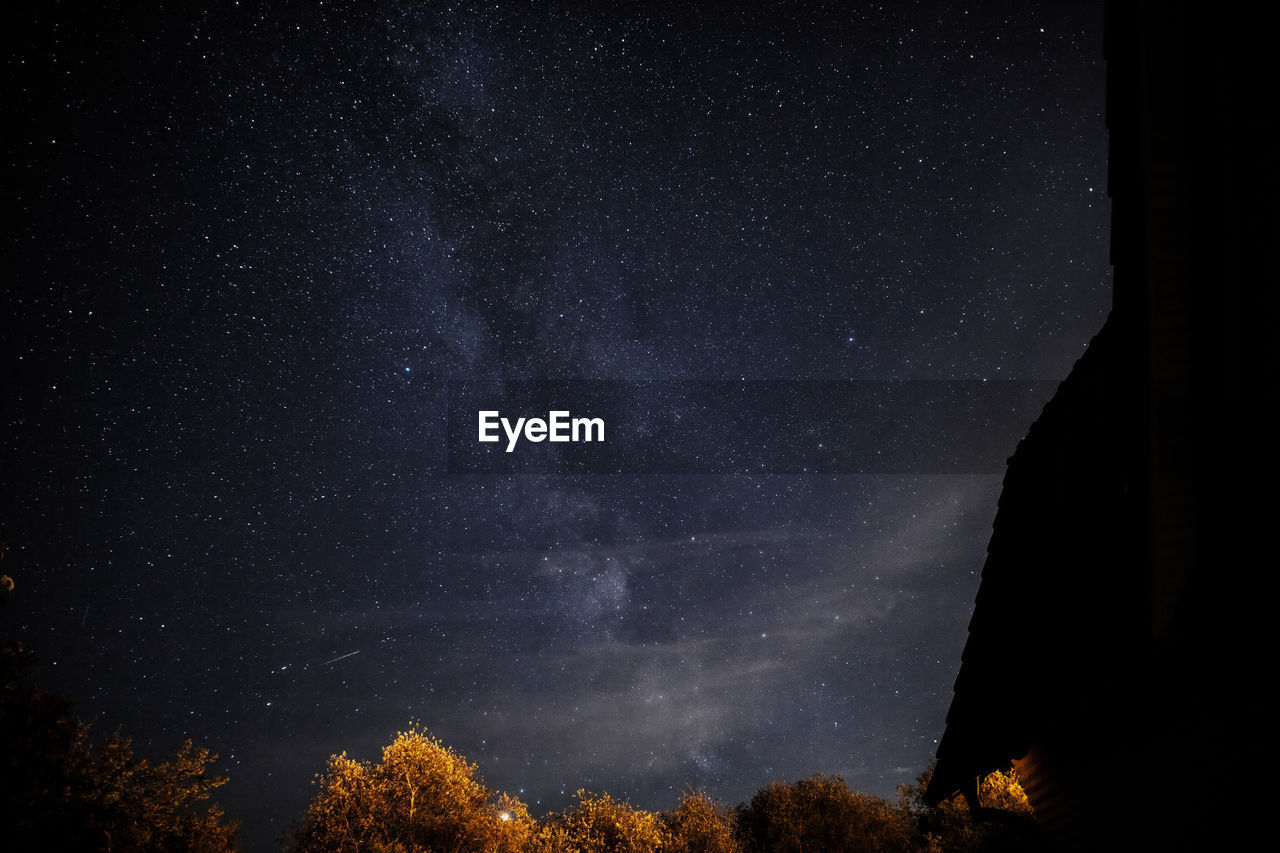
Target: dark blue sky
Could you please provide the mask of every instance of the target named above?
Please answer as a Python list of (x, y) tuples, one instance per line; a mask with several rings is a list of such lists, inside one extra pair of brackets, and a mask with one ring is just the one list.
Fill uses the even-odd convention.
[(445, 463), (446, 386), (453, 380), (1057, 380), (1065, 375), (1109, 309), (1101, 12), (1096, 4), (798, 4), (760, 12), (753, 4), (618, 5), (586, 12), (576, 4), (436, 4), (227, 6), (215, 12), (36, 6), (6, 12), (5, 186), (13, 226), (5, 235), (3, 530), (16, 589), (3, 626), (42, 654), (44, 681), (71, 694), (85, 718), (134, 734), (141, 752), (168, 750), (190, 736), (220, 752), (226, 805), (260, 846), (298, 813), (330, 752), (369, 757), (415, 719), (541, 814), (585, 786), (663, 809), (691, 782), (735, 804), (772, 779), (840, 772), (854, 788), (886, 795), (925, 766), (940, 736), (999, 490), (1001, 474), (504, 476), (448, 474)]

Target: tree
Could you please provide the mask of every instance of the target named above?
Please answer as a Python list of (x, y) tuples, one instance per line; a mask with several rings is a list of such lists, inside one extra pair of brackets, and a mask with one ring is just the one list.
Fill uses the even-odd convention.
[(691, 791), (685, 794), (675, 809), (662, 815), (666, 840), (665, 849), (674, 853), (738, 853), (741, 849), (735, 837), (736, 816), (732, 810), (721, 806), (703, 792)]
[(650, 812), (637, 809), (606, 794), (597, 794), (579, 790), (576, 794), (577, 802), (563, 814), (550, 816), (538, 826), (531, 849), (539, 853), (652, 853), (663, 847), (663, 828), (658, 816)]
[(69, 698), (44, 691), (28, 679), (36, 658), (20, 644), (7, 642), (0, 647), (0, 673), (3, 683), (0, 704), (0, 820), (8, 850), (109, 850), (154, 851), (181, 850), (221, 853), (238, 849), (237, 829), (215, 805), (201, 811), (199, 806), (227, 779), (205, 774), (216, 755), (187, 741), (173, 758), (157, 765), (134, 757), (130, 739), (117, 732), (94, 744), (89, 726), (75, 718)]
[(983, 778), (980, 784), (980, 799), (982, 807), (1002, 810), (1028, 818), (1033, 818), (1033, 810), (1026, 793), (1021, 784), (1016, 772), (1011, 768), (1006, 771), (994, 771)]
[[(916, 842), (919, 849), (927, 851), (953, 851), (957, 853), (990, 853), (1041, 848), (1044, 842), (1035, 826), (1032, 808), (1014, 769), (991, 772), (979, 782), (980, 807), (987, 819), (975, 821), (968, 803), (960, 796), (952, 797), (932, 807), (925, 804), (923, 796), (933, 773), (932, 764), (917, 777), (916, 785), (901, 785), (898, 789), (899, 803), (913, 818), (916, 828)], [(1003, 820), (990, 819), (999, 814), (1006, 816)]]
[(792, 784), (774, 782), (758, 791), (740, 815), (740, 831), (747, 850), (764, 853), (806, 853), (819, 850), (828, 853), (859, 853), (863, 851), (906, 851), (911, 847), (912, 825), (907, 813), (882, 798), (851, 792), (841, 777), (828, 777), (819, 774)]
[(507, 795), (496, 796), (483, 785), (473, 764), (426, 733), (412, 728), (401, 733), (384, 749), (379, 765), (353, 760), (344, 753), (330, 757), (326, 771), (318, 778), (319, 791), (309, 804), (292, 842), (296, 851), (438, 851), (516, 851), (525, 848), (533, 825), (524, 804)]

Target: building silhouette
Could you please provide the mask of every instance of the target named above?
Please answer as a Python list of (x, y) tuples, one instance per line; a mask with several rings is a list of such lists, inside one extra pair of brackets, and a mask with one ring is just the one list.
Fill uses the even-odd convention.
[(1112, 203), (1113, 308), (1103, 327), (1011, 457), (938, 760), (927, 794), (933, 803), (962, 792), (979, 818), (988, 817), (976, 795), (978, 776), (1014, 764), (1025, 784), (1048, 848), (1071, 850), (1225, 850), (1258, 831), (1269, 738), (1261, 717), (1269, 664), (1262, 654), (1276, 610), (1265, 594), (1278, 562), (1270, 550), (1274, 520), (1278, 291), (1270, 256), (1277, 240), (1276, 103), (1268, 34), (1233, 4), (1110, 2), (1106, 7), (1107, 117), (1110, 136), (1109, 192)]

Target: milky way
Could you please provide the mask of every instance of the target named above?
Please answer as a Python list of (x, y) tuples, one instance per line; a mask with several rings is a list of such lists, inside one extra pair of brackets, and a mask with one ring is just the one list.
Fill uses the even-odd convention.
[(3, 625), (42, 655), (41, 679), (72, 695), (82, 716), (134, 734), (139, 751), (158, 754), (191, 737), (221, 753), (226, 805), (260, 846), (299, 812), (330, 752), (369, 757), (413, 719), (476, 762), (489, 785), (518, 794), (540, 815), (586, 786), (662, 809), (690, 782), (734, 804), (771, 779), (839, 772), (857, 789), (888, 795), (930, 760), (943, 723), (1000, 486), (1000, 473), (782, 474), (471, 475), (449, 470), (445, 451), (449, 382), (515, 380), (710, 380), (1060, 380), (1109, 308), (1100, 10), (1093, 4), (1026, 4), (1000, 11), (941, 4), (793, 5), (769, 13), (698, 3), (658, 9), (460, 3), (445, 7), (391, 4), (373, 10), (303, 4), (140, 15), (39, 4), (6, 12), (6, 251), (3, 535), (16, 588)]

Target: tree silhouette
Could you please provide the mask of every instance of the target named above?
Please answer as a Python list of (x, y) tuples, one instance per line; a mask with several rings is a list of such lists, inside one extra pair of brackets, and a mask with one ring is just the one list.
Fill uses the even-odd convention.
[(792, 784), (775, 782), (757, 791), (740, 816), (740, 832), (747, 849), (759, 853), (803, 853), (818, 850), (834, 853), (884, 852), (907, 851), (911, 847), (912, 824), (906, 812), (882, 798), (851, 792), (841, 777), (827, 777), (819, 774)]
[(7, 850), (156, 851), (181, 850), (217, 853), (239, 849), (236, 826), (228, 823), (216, 805), (202, 811), (198, 808), (225, 779), (205, 774), (215, 755), (187, 741), (173, 758), (159, 764), (135, 759), (130, 739), (117, 732), (94, 745), (89, 726), (75, 718), (69, 698), (42, 690), (29, 679), (36, 657), (20, 643), (6, 642), (0, 646), (0, 756), (0, 818)]

